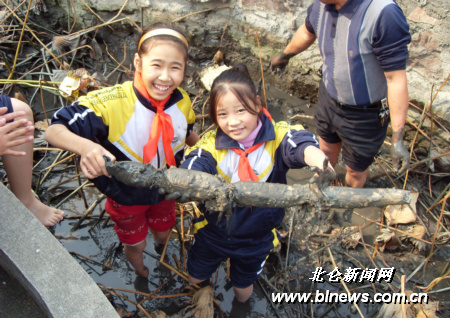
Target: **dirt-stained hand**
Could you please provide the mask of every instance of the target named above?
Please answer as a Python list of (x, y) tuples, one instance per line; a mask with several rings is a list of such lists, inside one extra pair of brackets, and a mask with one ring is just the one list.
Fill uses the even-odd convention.
[[(401, 174), (408, 169), (410, 162), (410, 155), (405, 146), (404, 143), (403, 139), (401, 139), (393, 143), (390, 149), (395, 171), (397, 174)], [(401, 167), (400, 165), (401, 162)]]
[(329, 162), (329, 160), (327, 156), (323, 162), (323, 167), (321, 168), (315, 167), (311, 167), (311, 168), (315, 173), (315, 174), (309, 181), (310, 184), (314, 184), (313, 183), (317, 184), (318, 188), (321, 189), (326, 187), (330, 185), (330, 183), (336, 178), (336, 174), (335, 171)]
[(89, 142), (84, 147), (81, 153), (80, 165), (83, 173), (88, 179), (92, 179), (104, 175), (110, 177), (106, 169), (105, 161), (103, 156), (109, 157), (113, 163), (116, 159), (113, 155), (100, 145), (93, 142)]
[(280, 75), (285, 69), (285, 68), (289, 62), (290, 58), (291, 58), (296, 55), (294, 54), (286, 54), (282, 52), (281, 52), (271, 58), (270, 65), (271, 71), (275, 73), (275, 75)]

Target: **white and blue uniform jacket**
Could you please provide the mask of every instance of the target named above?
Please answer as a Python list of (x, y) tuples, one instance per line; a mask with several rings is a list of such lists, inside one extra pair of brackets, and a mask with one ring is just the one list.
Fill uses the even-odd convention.
[[(266, 116), (262, 115), (262, 126), (253, 144), (264, 142), (259, 148), (248, 155), (248, 159), (260, 182), (287, 184), (286, 175), (289, 168), (301, 168), (305, 166), (304, 151), (306, 147), (312, 145), (318, 147), (317, 140), (313, 134), (303, 129), (301, 125), (292, 126), (284, 122), (272, 123)], [(227, 229), (227, 221), (224, 216), (218, 224), (217, 221), (219, 213), (203, 209), (203, 216), (195, 222), (195, 232), (202, 235), (206, 235), (209, 242), (227, 240), (232, 244), (232, 240), (254, 242), (268, 235), (273, 235), (273, 240), (278, 241), (274, 228), (280, 224), (284, 216), (284, 208), (235, 207)], [(208, 133), (194, 146), (187, 151), (186, 159), (179, 168), (189, 169), (206, 172), (214, 175), (218, 174), (227, 181), (233, 183), (239, 181), (238, 172), (238, 164), (240, 156), (229, 148), (239, 148), (243, 149), (239, 142), (228, 137), (219, 127), (217, 130)]]
[[(52, 120), (52, 124), (64, 124), (71, 132), (100, 144), (114, 155), (118, 161), (128, 161), (143, 162), (143, 149), (148, 140), (152, 121), (157, 109), (133, 87), (133, 83), (130, 81), (116, 86), (91, 92), (86, 96), (81, 97), (69, 107), (62, 108), (55, 113)], [(174, 137), (171, 145), (178, 166), (184, 155), (185, 138), (192, 132), (195, 117), (188, 94), (183, 90), (177, 87), (173, 92), (163, 111), (171, 116), (174, 130)], [(156, 204), (163, 200), (164, 196), (159, 194), (157, 189), (131, 187), (120, 182), (113, 177), (101, 176), (92, 180), (99, 190), (118, 203), (124, 205), (151, 205)], [(161, 139), (159, 140), (157, 153), (150, 163), (157, 168), (166, 166), (165, 156)]]

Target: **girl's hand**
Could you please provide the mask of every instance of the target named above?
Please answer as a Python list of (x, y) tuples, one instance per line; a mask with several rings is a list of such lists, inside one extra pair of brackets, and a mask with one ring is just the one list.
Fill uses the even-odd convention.
[(0, 155), (24, 156), (26, 152), (13, 150), (12, 148), (23, 144), (29, 142), (33, 140), (33, 136), (28, 134), (34, 130), (34, 125), (29, 121), (25, 119), (16, 120), (10, 123), (6, 122), (25, 115), (25, 113), (21, 111), (19, 112), (13, 112), (5, 115), (1, 115), (7, 111), (6, 107), (2, 107), (0, 110)]
[(311, 167), (314, 172), (316, 172), (314, 176), (310, 179), (309, 183), (316, 183), (319, 189), (329, 186), (331, 182), (335, 179), (336, 175), (335, 171), (329, 162), (328, 156), (327, 158), (326, 156), (323, 162), (323, 166), (320, 168), (315, 166)]
[(7, 107), (0, 107), (0, 126), (2, 126), (7, 122), (26, 115), (24, 111), (18, 111), (5, 114), (7, 111)]
[(100, 145), (90, 141), (82, 148), (80, 164), (83, 173), (88, 179), (92, 179), (103, 175), (111, 177), (108, 173), (106, 169), (105, 161), (103, 156), (109, 157), (113, 163), (116, 159), (114, 156)]

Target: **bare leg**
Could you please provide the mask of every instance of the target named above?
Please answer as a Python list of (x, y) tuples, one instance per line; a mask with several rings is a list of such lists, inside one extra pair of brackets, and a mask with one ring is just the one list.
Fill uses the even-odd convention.
[(200, 280), (193, 277), (189, 274), (188, 276), (188, 280), (191, 284), (195, 284), (197, 285), (205, 281), (206, 280)]
[(320, 137), (319, 138), (319, 146), (320, 148), (325, 154), (329, 159), (330, 162), (333, 167), (335, 167), (337, 163), (338, 156), (342, 146), (342, 142), (336, 143), (329, 143), (324, 140)]
[(150, 230), (150, 231), (154, 238), (157, 243), (165, 245), (164, 244), (166, 243), (167, 239), (170, 234), (171, 229), (163, 232), (158, 232), (151, 229)]
[[(64, 212), (60, 210), (45, 205), (34, 196), (31, 190), (33, 155), (33, 142), (31, 141), (15, 147), (11, 149), (27, 153), (23, 156), (2, 155), (2, 158), (8, 178), (10, 184), (11, 190), (15, 195), (36, 217), (40, 222), (46, 226), (52, 226), (63, 219)], [(24, 118), (32, 122), (33, 122), (33, 117), (32, 112), (28, 105), (16, 99), (11, 99), (13, 104), (14, 111), (25, 111), (26, 114)], [(31, 130), (29, 134), (30, 135), (34, 134)]]
[(135, 270), (136, 274), (141, 276), (146, 277), (149, 275), (149, 271), (147, 267), (144, 265), (143, 258), (143, 252), (146, 246), (146, 242), (144, 239), (144, 241), (136, 245), (132, 246), (128, 245), (124, 245), (124, 249), (127, 260), (129, 261)]
[[(346, 183), (351, 187), (360, 188), (364, 187), (365, 182), (367, 177), (368, 171), (366, 170), (362, 172), (358, 171), (352, 169), (346, 165), (347, 172), (345, 178)], [(336, 143), (328, 143), (319, 137), (319, 144), (320, 148), (328, 157), (333, 167), (337, 164), (337, 159), (342, 146), (342, 142)]]
[(362, 172), (354, 170), (346, 165), (347, 171), (345, 179), (346, 183), (351, 187), (358, 188), (363, 188), (367, 178), (368, 172), (367, 168), (366, 170)]
[(235, 294), (235, 296), (236, 300), (242, 303), (246, 302), (250, 297), (253, 291), (253, 284), (245, 288), (238, 288), (234, 286), (233, 287)]

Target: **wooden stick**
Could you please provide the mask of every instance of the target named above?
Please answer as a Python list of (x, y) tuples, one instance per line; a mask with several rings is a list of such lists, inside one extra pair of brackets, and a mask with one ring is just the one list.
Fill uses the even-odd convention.
[[(406, 275), (402, 275), (401, 278), (401, 292), (404, 296), (405, 294), (405, 283)], [(402, 318), (407, 318), (406, 306), (405, 301), (402, 301), (401, 305), (402, 309)]]
[(105, 265), (90, 258), (82, 255), (78, 253), (74, 252), (70, 252), (70, 254), (83, 258), (87, 260), (103, 267), (105, 267), (111, 270), (113, 270), (115, 269), (107, 265)]
[(180, 243), (182, 246), (182, 254), (183, 266), (182, 270), (186, 271), (186, 257), (184, 241), (185, 236), (184, 229), (184, 206), (181, 204), (180, 206), (179, 204), (180, 210), (181, 234), (182, 240)]
[(94, 209), (106, 196), (105, 194), (101, 194), (96, 200), (83, 214), (77, 222), (72, 228), (70, 231), (71, 232), (72, 232), (78, 229), (81, 224), (85, 219)]
[[(439, 230), (440, 226), (443, 216), (445, 208), (446, 203), (448, 198), (450, 197), (450, 193), (448, 193), (444, 198), (442, 204), (442, 206), (440, 216), (436, 226), (435, 232), (433, 236), (433, 240), (431, 245), (430, 255), (429, 253), (428, 259), (430, 259), (433, 253), (433, 251), (435, 244), (437, 234)], [(426, 268), (426, 266), (428, 262), (428, 260), (425, 265)]]
[(259, 56), (261, 72), (262, 82), (263, 90), (265, 105), (268, 111), (268, 107), (266, 93), (265, 87), (264, 74), (262, 61), (260, 44), (257, 30), (256, 32), (256, 36), (258, 47)]
[(394, 181), (388, 173), (384, 167), (379, 160), (375, 157), (374, 158), (377, 163), (382, 169), (385, 173), (386, 175), (389, 179), (396, 189), (398, 189), (398, 187), (395, 183)]
[(65, 158), (41, 170), (42, 172), (52, 168), (72, 158), (77, 155), (74, 153), (72, 153), (72, 154)]
[[(325, 244), (325, 245), (327, 249), (334, 267), (337, 268), (337, 266), (330, 248)], [(338, 276), (343, 286), (346, 290), (348, 294), (351, 294), (345, 282), (342, 278), (339, 272), (338, 275)], [(361, 311), (356, 301), (354, 301), (354, 305), (356, 308), (361, 317), (364, 318), (364, 316)]]

